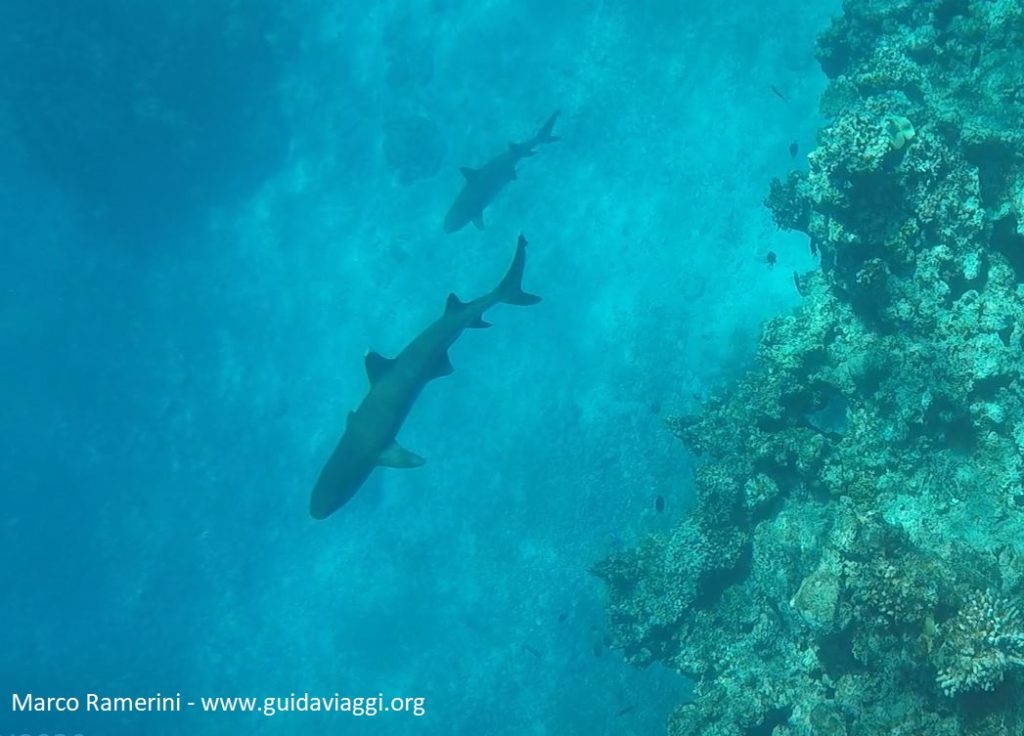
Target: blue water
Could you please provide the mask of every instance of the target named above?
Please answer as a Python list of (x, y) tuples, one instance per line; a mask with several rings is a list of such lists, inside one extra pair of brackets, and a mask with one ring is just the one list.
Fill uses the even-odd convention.
[[(4, 501), (0, 510), (0, 732), (87, 734), (638, 734), (661, 733), (669, 711), (687, 696), (687, 682), (667, 669), (633, 670), (604, 646), (603, 590), (587, 569), (609, 552), (671, 525), (688, 505), (691, 463), (662, 423), (743, 372), (763, 320), (798, 303), (790, 272), (812, 265), (804, 239), (776, 232), (762, 203), (770, 178), (799, 165), (821, 123), (813, 113), (824, 80), (813, 58), (813, 41), (840, 3), (587, 2), (430, 0), (375, 3), (166, 2), (6, 0), (0, 14), (0, 220), (0, 452)], [(429, 462), (417, 470), (377, 470), (353, 501), (322, 523), (306, 513), (311, 485), (366, 388), (361, 356), (368, 347), (392, 356), (440, 313), (449, 290), (469, 299), (487, 292), (504, 273), (520, 230), (531, 240), (524, 287), (545, 297), (536, 308), (497, 307), (487, 315), (494, 328), (465, 333), (450, 353), (456, 373), (427, 386), (398, 439)], [(12, 714), (11, 693), (284, 697), (289, 694), (423, 696), (424, 716), (143, 714)], [(487, 228), (443, 235), (440, 220), (461, 184), (459, 165), (479, 165), (513, 139), (524, 140), (557, 107), (559, 140), (520, 164), (519, 176), (486, 212)]]

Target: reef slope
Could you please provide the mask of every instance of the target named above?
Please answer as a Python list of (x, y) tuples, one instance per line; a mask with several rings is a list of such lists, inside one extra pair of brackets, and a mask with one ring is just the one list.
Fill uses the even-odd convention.
[(796, 312), (766, 324), (754, 365), (743, 379), (696, 415), (672, 417), (669, 427), (702, 461), (695, 478), (696, 506), (674, 529), (599, 562), (594, 571), (607, 583), (613, 644), (638, 666), (658, 661), (696, 680), (696, 698), (673, 714), (668, 732), (677, 736), (930, 734), (986, 736), (1024, 734), (1024, 513), (1024, 127), (1024, 6), (998, 0), (846, 0), (843, 13), (820, 37), (817, 54), (830, 83), (821, 104), (828, 120), (804, 170), (772, 184), (767, 202), (779, 226), (806, 232), (821, 269), (795, 277), (805, 300)]

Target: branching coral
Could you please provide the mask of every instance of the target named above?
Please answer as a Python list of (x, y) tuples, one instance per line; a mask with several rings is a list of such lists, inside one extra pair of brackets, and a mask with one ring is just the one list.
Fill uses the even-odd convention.
[(946, 694), (950, 695), (977, 690), (990, 691), (1001, 683), (1010, 671), (1024, 667), (1024, 623), (1015, 604), (995, 595), (992, 591), (978, 592), (946, 627), (945, 641), (938, 654), (938, 670), (937, 683)]

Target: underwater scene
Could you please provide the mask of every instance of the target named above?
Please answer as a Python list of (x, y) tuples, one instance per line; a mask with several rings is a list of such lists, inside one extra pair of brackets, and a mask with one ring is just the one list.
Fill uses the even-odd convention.
[(0, 6), (0, 482), (0, 736), (423, 734), (427, 736), (1024, 736), (1024, 4), (1019, 0), (844, 0), (705, 3), (688, 0), (291, 0), (5, 0)]

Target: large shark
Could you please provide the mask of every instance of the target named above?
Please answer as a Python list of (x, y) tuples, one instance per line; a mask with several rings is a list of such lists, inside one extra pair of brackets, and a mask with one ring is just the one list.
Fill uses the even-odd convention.
[(444, 314), (430, 325), (394, 358), (386, 358), (375, 352), (367, 352), (364, 363), (371, 388), (357, 410), (349, 413), (344, 433), (322, 470), (310, 498), (310, 514), (316, 519), (324, 519), (348, 502), (366, 480), (376, 466), (411, 468), (424, 464), (424, 459), (398, 445), (395, 438), (423, 387), (433, 379), (450, 374), (453, 370), (447, 351), (466, 328), (483, 328), (491, 326), (482, 318), (485, 312), (499, 303), (527, 306), (539, 302), (541, 298), (523, 291), (521, 287), (527, 240), (520, 234), (512, 264), (501, 281), (492, 291), (470, 302), (462, 302), (454, 293), (448, 296)]
[(551, 133), (559, 114), (556, 110), (532, 138), (522, 143), (510, 142), (506, 150), (478, 168), (462, 166), (460, 170), (465, 180), (461, 190), (445, 216), (443, 227), (446, 233), (455, 233), (471, 221), (479, 229), (484, 228), (483, 211), (500, 191), (510, 182), (517, 178), (516, 165), (523, 158), (533, 155), (537, 146), (560, 140)]

